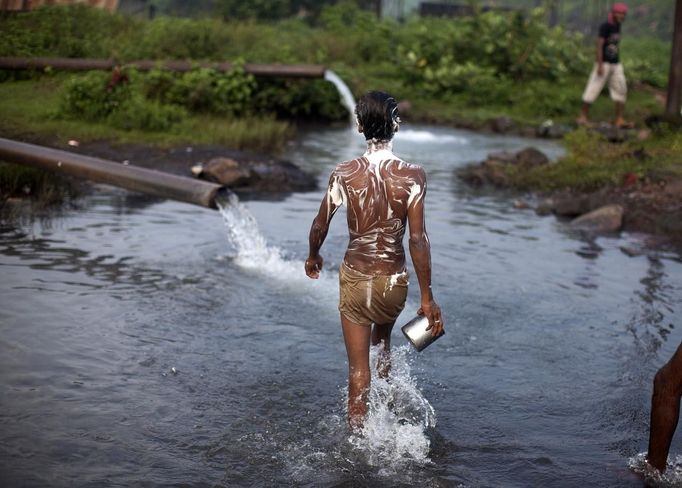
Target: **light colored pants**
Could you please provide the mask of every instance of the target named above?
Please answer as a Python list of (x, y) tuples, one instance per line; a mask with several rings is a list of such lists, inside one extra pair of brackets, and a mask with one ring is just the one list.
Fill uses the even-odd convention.
[(607, 82), (611, 99), (615, 102), (625, 103), (627, 94), (627, 85), (622, 64), (603, 63), (603, 75), (599, 76), (597, 72), (597, 63), (595, 63), (586, 87), (582, 97), (584, 102), (591, 104), (596, 100)]

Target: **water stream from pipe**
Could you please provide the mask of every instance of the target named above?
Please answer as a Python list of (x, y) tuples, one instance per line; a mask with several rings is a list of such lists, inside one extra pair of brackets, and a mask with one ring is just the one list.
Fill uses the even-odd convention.
[(325, 70), (324, 79), (334, 84), (340, 95), (342, 104), (348, 111), (352, 123), (354, 120), (355, 100), (351, 91), (344, 81), (332, 70)]

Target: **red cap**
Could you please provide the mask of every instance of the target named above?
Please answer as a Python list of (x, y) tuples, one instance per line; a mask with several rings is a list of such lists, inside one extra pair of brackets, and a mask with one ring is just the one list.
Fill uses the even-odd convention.
[(621, 2), (613, 4), (611, 11), (614, 13), (619, 13), (626, 14), (628, 10), (628, 6), (624, 3), (619, 3)]

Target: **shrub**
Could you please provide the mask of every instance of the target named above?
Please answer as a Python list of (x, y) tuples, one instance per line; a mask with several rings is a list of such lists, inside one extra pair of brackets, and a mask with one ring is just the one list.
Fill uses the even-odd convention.
[(222, 114), (242, 115), (249, 111), (253, 94), (256, 88), (255, 78), (246, 72), (238, 65), (228, 73), (220, 73), (215, 70), (204, 68), (193, 70), (179, 75), (163, 70), (154, 70), (144, 77), (143, 88), (148, 97), (157, 99), (165, 103), (183, 106), (189, 111)]
[(149, 130), (167, 130), (175, 123), (181, 121), (186, 115), (184, 109), (171, 105), (166, 105), (146, 99), (141, 89), (140, 75), (132, 70), (127, 70), (119, 79), (117, 83), (110, 73), (94, 71), (72, 77), (66, 85), (57, 116), (93, 121), (105, 121), (114, 127), (126, 130), (134, 129)]
[(130, 88), (127, 83), (119, 83), (109, 89), (106, 87), (112, 78), (111, 73), (99, 71), (92, 71), (84, 74), (71, 77), (65, 87), (59, 109), (59, 115), (67, 117), (74, 117), (92, 121), (100, 120), (107, 117), (130, 97)]
[(45, 7), (35, 11), (16, 13), (1, 19), (0, 38), (0, 56), (36, 56), (69, 57), (104, 58), (109, 57), (119, 43), (116, 39), (125, 39), (141, 26), (141, 21), (118, 14), (114, 14), (98, 9), (78, 5), (65, 7)]
[(162, 131), (170, 129), (174, 124), (181, 121), (186, 117), (186, 113), (183, 108), (172, 105), (164, 105), (156, 101), (149, 100), (145, 98), (138, 92), (133, 92), (129, 98), (115, 110), (109, 114), (106, 120), (113, 127), (125, 130), (132, 130), (137, 129), (151, 131)]

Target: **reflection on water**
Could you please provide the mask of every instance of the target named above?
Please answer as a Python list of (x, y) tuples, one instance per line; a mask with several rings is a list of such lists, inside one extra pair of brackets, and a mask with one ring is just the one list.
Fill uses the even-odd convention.
[[(302, 274), (309, 228), (322, 192), (292, 194), (281, 201), (251, 201), (241, 207), (223, 207), (222, 214), (173, 202), (137, 201), (109, 188), (84, 197), (79, 207), (47, 221), (28, 221), (0, 232), (0, 450), (3, 486), (458, 486), (487, 487), (568, 486), (643, 487), (642, 477), (629, 469), (629, 460), (646, 448), (651, 379), (680, 343), (682, 264), (679, 253), (658, 251), (630, 258), (620, 248), (641, 248), (639, 236), (591, 238), (567, 232), (564, 223), (512, 207), (513, 195), (465, 188), (453, 175), (453, 170), (492, 151), (518, 149), (533, 143), (555, 158), (561, 150), (552, 143), (470, 133), (442, 128), (403, 126), (395, 142), (395, 153), (424, 166), (428, 174), (427, 222), (433, 249), (434, 291), (447, 319), (448, 336), (421, 354), (410, 351), (397, 332), (393, 381), (375, 381), (372, 392), (373, 411), (364, 436), (350, 436), (345, 423), (345, 353), (338, 321), (338, 269), (348, 237), (342, 210), (334, 220), (322, 253), (326, 260), (321, 280), (311, 281)], [(351, 130), (327, 130), (303, 136), (291, 144), (287, 157), (318, 173), (323, 182), (335, 163), (361, 154), (363, 141)], [(420, 297), (413, 284), (401, 322), (414, 313)], [(673, 439), (672, 456), (682, 455), (682, 438)]]

